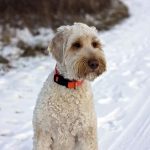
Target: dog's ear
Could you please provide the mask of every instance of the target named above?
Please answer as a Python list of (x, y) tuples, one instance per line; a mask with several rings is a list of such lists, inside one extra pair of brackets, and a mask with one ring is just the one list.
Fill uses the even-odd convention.
[(49, 45), (48, 49), (52, 54), (56, 60), (60, 63), (64, 62), (63, 61), (63, 57), (66, 46), (67, 41), (68, 37), (68, 29), (70, 29), (66, 26), (61, 26), (63, 27), (59, 27), (57, 30), (57, 33), (55, 35), (52, 39)]
[(64, 40), (64, 36), (62, 32), (58, 32), (60, 33), (56, 33), (56, 34), (52, 39), (48, 47), (48, 49), (52, 54), (55, 59), (59, 62), (62, 63), (63, 59), (63, 50)]

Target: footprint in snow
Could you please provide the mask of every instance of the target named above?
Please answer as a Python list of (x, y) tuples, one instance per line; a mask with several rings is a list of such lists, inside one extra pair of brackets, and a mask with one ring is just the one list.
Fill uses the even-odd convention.
[(122, 129), (121, 124), (120, 126), (118, 122), (123, 119), (125, 115), (125, 111), (121, 108), (116, 108), (116, 109), (112, 111), (112, 112), (105, 116), (100, 118), (98, 118), (98, 127), (100, 127), (104, 128), (108, 130), (120, 130)]

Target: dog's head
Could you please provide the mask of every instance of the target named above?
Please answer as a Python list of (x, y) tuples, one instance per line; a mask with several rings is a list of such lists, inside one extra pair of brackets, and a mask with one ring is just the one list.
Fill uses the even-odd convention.
[(102, 51), (102, 46), (97, 34), (97, 31), (95, 27), (90, 27), (84, 24), (80, 23), (75, 23), (74, 25), (70, 26), (63, 26), (58, 28), (56, 34), (52, 40), (50, 44), (49, 48), (52, 53), (52, 54), (58, 63), (65, 67), (66, 73), (68, 78), (77, 80), (82, 79), (93, 80), (98, 76), (103, 73), (106, 69), (106, 62), (103, 50)]

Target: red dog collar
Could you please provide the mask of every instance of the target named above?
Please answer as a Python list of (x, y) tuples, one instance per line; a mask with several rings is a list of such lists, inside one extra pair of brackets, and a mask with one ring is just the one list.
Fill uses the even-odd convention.
[(57, 69), (57, 65), (55, 68), (54, 81), (55, 82), (60, 85), (65, 86), (68, 88), (72, 89), (73, 87), (75, 90), (77, 86), (78, 88), (83, 82), (83, 80), (79, 81), (66, 79), (61, 75), (59, 73)]

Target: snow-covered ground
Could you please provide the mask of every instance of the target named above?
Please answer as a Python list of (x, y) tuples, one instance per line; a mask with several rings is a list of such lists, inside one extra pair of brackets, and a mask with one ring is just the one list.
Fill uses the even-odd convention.
[[(104, 43), (104, 48), (108, 64), (108, 70), (106, 74), (92, 82), (95, 99), (95, 106), (97, 111), (99, 140), (100, 150), (150, 150), (150, 76), (150, 4), (150, 0), (124, 0), (130, 8), (131, 17), (111, 30), (111, 31), (100, 33), (100, 37)], [(54, 68), (55, 62), (50, 56), (48, 57), (41, 56), (36, 58), (25, 58), (18, 61), (15, 63), (23, 66), (12, 70), (3, 76), (0, 76), (0, 150), (32, 150), (32, 126), (31, 122), (32, 118), (32, 113), (36, 99), (44, 81), (48, 75)]]

